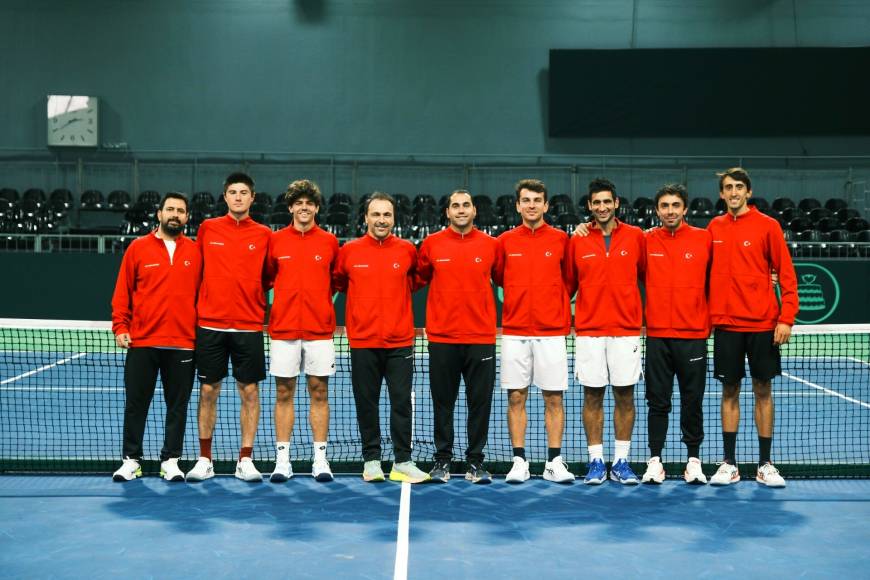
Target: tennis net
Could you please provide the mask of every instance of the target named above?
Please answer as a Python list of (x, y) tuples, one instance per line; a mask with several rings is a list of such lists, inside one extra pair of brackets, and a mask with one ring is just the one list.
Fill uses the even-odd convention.
[[(124, 400), (124, 352), (117, 348), (108, 322), (0, 319), (0, 471), (69, 472), (107, 472), (116, 468), (121, 454)], [(870, 325), (795, 326), (792, 339), (783, 349), (783, 375), (773, 381), (777, 417), (772, 457), (785, 475), (809, 477), (870, 477)], [(350, 355), (342, 329), (336, 334), (337, 372), (330, 382), (329, 458), (335, 471), (357, 471), (362, 463), (350, 377)], [(434, 454), (432, 408), (425, 337), (419, 332), (415, 346), (413, 459), (427, 465)], [(213, 451), (218, 471), (230, 472), (239, 451), (239, 400), (233, 381), (225, 381), (219, 401)], [(565, 399), (565, 432), (562, 453), (578, 474), (586, 460), (586, 443), (581, 420), (582, 389), (572, 378)], [(720, 419), (721, 384), (712, 377), (712, 341), (708, 350), (708, 378), (704, 406), (706, 438), (700, 451), (705, 465), (721, 460), (722, 441)], [(496, 378), (486, 463), (495, 472), (505, 471), (512, 454), (506, 419), (506, 396)], [(274, 456), (274, 380), (271, 376), (260, 387), (261, 415), (253, 456), (262, 469), (270, 469)], [(290, 452), (300, 471), (310, 462), (312, 437), (308, 423), (308, 395), (301, 383), (296, 396), (296, 418)], [(527, 455), (533, 463), (541, 463), (547, 458), (542, 399), (533, 387), (528, 400)], [(751, 385), (745, 379), (741, 396), (742, 417), (738, 440), (738, 460), (749, 463), (757, 459), (757, 439), (753, 421)], [(163, 438), (164, 401), (159, 383), (145, 428), (145, 468), (155, 468)], [(679, 430), (679, 393), (676, 387), (663, 460), (670, 473), (680, 473), (686, 457)], [(649, 453), (643, 381), (635, 389), (637, 415), (629, 460), (641, 468)], [(189, 405), (183, 464), (191, 464), (198, 452), (197, 427), (198, 384), (194, 388)], [(461, 460), (466, 447), (464, 386), (457, 401), (454, 456)], [(391, 459), (388, 420), (389, 401), (384, 387), (380, 406), (384, 459)], [(612, 398), (608, 391), (605, 413), (605, 456), (610, 457), (613, 451)], [(568, 363), (573, 378), (573, 355)], [(573, 348), (573, 339), (568, 337), (569, 353)]]

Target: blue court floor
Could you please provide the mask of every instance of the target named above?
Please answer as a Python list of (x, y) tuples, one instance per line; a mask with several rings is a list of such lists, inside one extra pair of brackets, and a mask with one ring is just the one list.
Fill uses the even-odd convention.
[(366, 484), (356, 476), (341, 476), (326, 485), (301, 474), (285, 484), (249, 484), (224, 475), (200, 484), (169, 483), (152, 476), (119, 485), (106, 476), (5, 476), (0, 477), (0, 578), (252, 578), (256, 577), (325, 578), (607, 578), (724, 578), (747, 577), (786, 578), (870, 578), (870, 480), (792, 480), (784, 490), (765, 489), (751, 480), (727, 488), (693, 487), (672, 479), (659, 486), (623, 487), (610, 482), (598, 487), (553, 484), (537, 478), (513, 487), (498, 479), (490, 486), (474, 486), (457, 477), (444, 485)]

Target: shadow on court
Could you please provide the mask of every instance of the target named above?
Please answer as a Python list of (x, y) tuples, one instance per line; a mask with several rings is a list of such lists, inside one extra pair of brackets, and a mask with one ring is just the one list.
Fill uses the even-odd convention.
[[(597, 487), (554, 484), (536, 478), (514, 487), (499, 480), (489, 486), (475, 486), (456, 478), (445, 485), (419, 485), (411, 489), (409, 578), (467, 578), (485, 576), (568, 578), (601, 573), (650, 577), (721, 577), (775, 571), (774, 576), (814, 575), (813, 570), (849, 576), (870, 566), (870, 556), (863, 547), (870, 538), (866, 523), (870, 517), (870, 481), (792, 481), (785, 490), (769, 490), (749, 480), (728, 488), (696, 487), (670, 480), (661, 486), (625, 487), (609, 482)], [(389, 578), (393, 575), (401, 487), (395, 483), (366, 484), (357, 477), (341, 477), (327, 485), (301, 475), (284, 484), (249, 484), (226, 476), (195, 484), (170, 484), (152, 476), (118, 485), (105, 476), (5, 476), (0, 478), (0, 561), (5, 577), (61, 576), (94, 578), (126, 576), (143, 577), (238, 578), (274, 574), (307, 577)]]

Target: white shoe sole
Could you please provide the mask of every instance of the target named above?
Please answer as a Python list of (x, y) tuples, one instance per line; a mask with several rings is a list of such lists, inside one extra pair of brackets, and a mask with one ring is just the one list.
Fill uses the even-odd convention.
[(520, 475), (509, 476), (511, 475), (506, 476), (505, 481), (506, 483), (515, 484), (519, 484), (525, 482), (531, 477), (528, 471)]
[(242, 475), (236, 472), (235, 477), (238, 479), (248, 482), (262, 482), (263, 480), (262, 475), (258, 476), (251, 475), (247, 476)]
[(763, 486), (774, 488), (782, 488), (786, 487), (786, 486), (785, 482), (779, 483), (771, 483), (766, 481), (762, 478), (760, 478), (756, 477), (756, 481), (760, 484), (765, 485)]
[(705, 485), (708, 483), (706, 477), (702, 476), (694, 477), (690, 477), (684, 474), (684, 479), (687, 484), (692, 485)]
[(164, 480), (172, 482), (180, 482), (185, 481), (185, 477), (182, 473), (176, 474), (170, 477), (165, 471), (161, 471), (160, 475)]
[(663, 474), (648, 477), (646, 474), (643, 476), (641, 482), (644, 484), (653, 484), (658, 485), (662, 484), (666, 477), (666, 473), (661, 473)]
[(185, 478), (187, 482), (198, 482), (213, 478), (214, 474), (213, 470), (203, 475), (195, 474), (189, 472)]
[(553, 476), (549, 475), (545, 472), (542, 478), (548, 481), (554, 482), (556, 483), (565, 484), (574, 482), (575, 478), (574, 476), (566, 477), (559, 479)]
[(740, 478), (739, 477), (735, 479), (729, 479), (728, 481), (724, 481), (711, 479), (709, 484), (713, 486), (726, 486), (734, 484), (739, 482)]

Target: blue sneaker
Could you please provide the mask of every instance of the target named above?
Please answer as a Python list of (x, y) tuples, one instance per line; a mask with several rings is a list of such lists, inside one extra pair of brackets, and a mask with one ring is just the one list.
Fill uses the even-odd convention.
[(639, 483), (639, 481), (636, 475), (631, 468), (628, 462), (624, 459), (621, 459), (612, 465), (610, 472), (610, 479), (618, 482), (624, 485), (635, 485)]
[(588, 463), (588, 471), (584, 478), (584, 483), (588, 485), (598, 485), (604, 482), (607, 477), (607, 471), (604, 463), (602, 459), (594, 459)]

